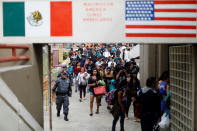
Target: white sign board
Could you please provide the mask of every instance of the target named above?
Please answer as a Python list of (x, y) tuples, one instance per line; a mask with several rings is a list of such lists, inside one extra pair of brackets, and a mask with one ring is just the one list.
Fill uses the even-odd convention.
[(197, 43), (197, 0), (191, 0), (186, 1), (182, 0), (57, 0), (4, 0), (0, 2), (0, 43), (64, 43), (68, 42), (79, 43), (83, 42), (88, 43), (92, 42), (110, 43), (128, 42), (129, 43)]

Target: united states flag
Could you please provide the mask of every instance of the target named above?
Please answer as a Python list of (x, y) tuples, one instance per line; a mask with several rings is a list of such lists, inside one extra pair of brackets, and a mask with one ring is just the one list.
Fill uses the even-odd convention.
[(126, 37), (187, 37), (196, 38), (197, 36), (197, 1), (195, 0), (130, 0), (125, 2), (125, 14), (126, 26), (125, 24), (126, 32)]

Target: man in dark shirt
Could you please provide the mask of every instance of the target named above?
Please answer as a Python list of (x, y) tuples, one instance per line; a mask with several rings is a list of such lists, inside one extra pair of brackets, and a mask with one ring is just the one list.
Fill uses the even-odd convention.
[(85, 67), (84, 66), (86, 60), (84, 55), (82, 55), (82, 59), (81, 60), (80, 59), (81, 67)]
[(86, 64), (86, 68), (88, 73), (91, 74), (92, 74), (92, 70), (95, 68), (94, 64), (93, 64), (91, 59), (89, 57), (88, 62), (88, 64)]
[(91, 56), (93, 64), (95, 64), (97, 60), (97, 57), (95, 52), (93, 52), (92, 56)]
[(70, 79), (67, 77), (67, 73), (65, 72), (64, 71), (61, 75), (61, 78), (57, 79), (57, 80), (53, 88), (53, 93), (56, 93), (56, 101), (57, 117), (61, 116), (60, 115), (60, 113), (62, 105), (63, 105), (64, 120), (67, 121), (68, 121), (69, 103), (69, 97), (71, 97), (72, 91)]
[(161, 115), (161, 97), (160, 93), (156, 91), (156, 79), (153, 77), (149, 77), (146, 82), (146, 86), (143, 88), (138, 92), (139, 100), (142, 105), (141, 121), (141, 125), (142, 131), (153, 131), (153, 127), (160, 121)]

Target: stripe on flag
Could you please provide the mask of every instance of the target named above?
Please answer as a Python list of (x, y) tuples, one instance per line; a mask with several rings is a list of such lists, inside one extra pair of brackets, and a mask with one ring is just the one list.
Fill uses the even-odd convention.
[(71, 1), (68, 1), (64, 2), (51, 2), (51, 36), (72, 36), (72, 3)]
[(25, 18), (24, 9), (24, 2), (3, 2), (3, 35), (6, 36), (25, 36), (25, 23), (24, 16)]
[[(49, 37), (50, 35), (50, 3), (48, 1), (44, 2), (28, 2), (28, 0), (25, 4), (25, 14), (26, 32), (26, 36), (29, 37), (37, 37), (44, 36)], [(38, 20), (36, 20), (33, 18), (33, 14), (36, 15)], [(41, 16), (39, 19), (39, 15)]]
[(136, 1), (138, 0), (128, 0), (125, 4), (125, 14), (126, 12), (125, 19), (126, 19), (125, 26), (126, 37), (194, 37), (195, 39), (197, 32), (197, 2), (194, 0), (190, 0), (186, 1), (182, 0), (144, 0)]

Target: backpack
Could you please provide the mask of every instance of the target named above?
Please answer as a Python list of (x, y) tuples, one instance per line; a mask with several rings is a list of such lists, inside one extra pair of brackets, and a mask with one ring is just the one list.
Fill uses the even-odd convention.
[(113, 105), (114, 104), (115, 94), (117, 91), (117, 89), (115, 89), (111, 91), (106, 95), (105, 100), (108, 105)]

